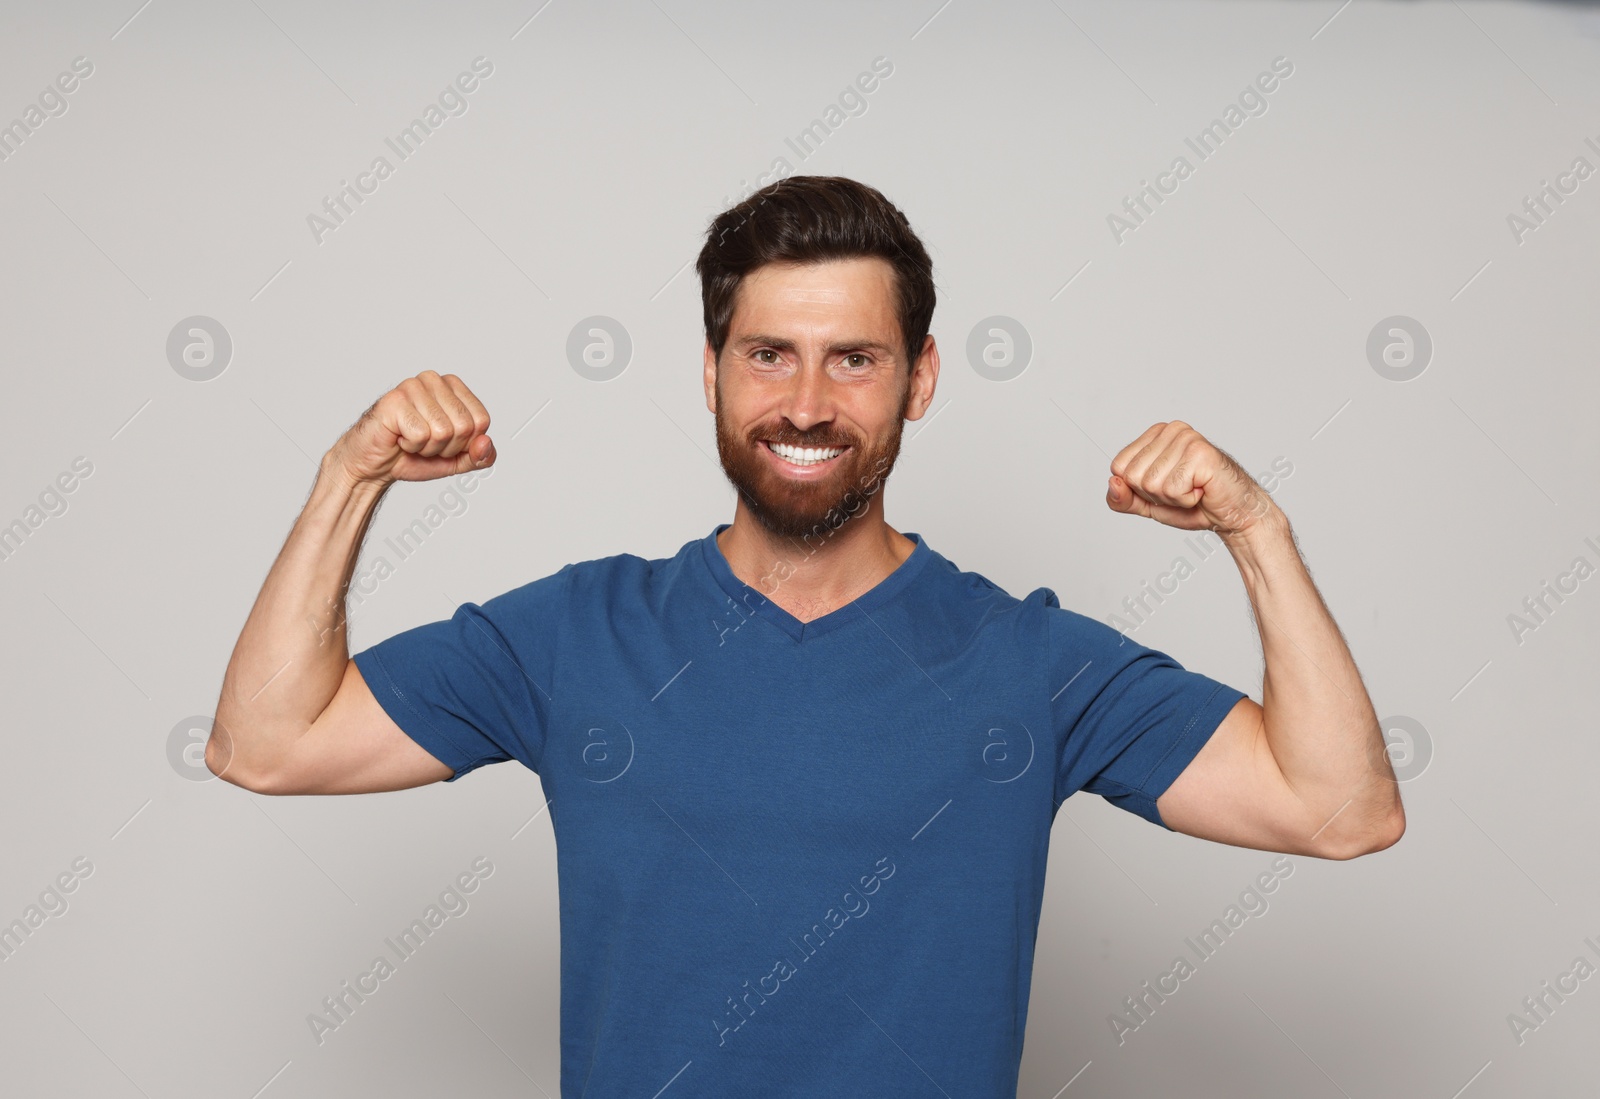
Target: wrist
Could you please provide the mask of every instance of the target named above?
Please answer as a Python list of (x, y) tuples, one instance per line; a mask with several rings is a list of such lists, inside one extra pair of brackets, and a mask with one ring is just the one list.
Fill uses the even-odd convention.
[(1213, 531), (1230, 546), (1257, 547), (1293, 541), (1292, 530), (1286, 513), (1263, 494), (1263, 505), (1234, 525), (1212, 527)]
[(361, 501), (377, 501), (392, 483), (392, 479), (380, 479), (361, 477), (353, 474), (340, 458), (336, 448), (328, 450), (319, 463), (318, 485), (323, 487), (341, 497)]
[(1285, 513), (1274, 505), (1242, 528), (1235, 530), (1216, 530), (1233, 557), (1248, 585), (1265, 584), (1287, 564), (1300, 564), (1298, 548), (1292, 528)]
[(319, 475), (329, 483), (347, 491), (383, 491), (395, 482), (393, 477), (363, 477), (352, 471), (337, 447), (333, 445), (317, 464)]

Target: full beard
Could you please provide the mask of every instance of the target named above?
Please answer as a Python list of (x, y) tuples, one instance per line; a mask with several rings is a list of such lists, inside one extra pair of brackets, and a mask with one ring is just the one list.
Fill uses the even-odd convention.
[[(848, 516), (858, 515), (891, 473), (901, 447), (905, 411), (910, 396), (908, 383), (900, 412), (887, 436), (871, 446), (864, 446), (859, 438), (847, 437), (828, 424), (809, 434), (796, 431), (786, 421), (759, 426), (741, 437), (723, 416), (719, 379), (716, 421), (718, 450), (724, 472), (754, 518), (775, 538), (800, 539), (836, 529)], [(785, 478), (760, 451), (766, 449), (763, 440), (803, 447), (848, 447), (825, 476), (804, 480)]]

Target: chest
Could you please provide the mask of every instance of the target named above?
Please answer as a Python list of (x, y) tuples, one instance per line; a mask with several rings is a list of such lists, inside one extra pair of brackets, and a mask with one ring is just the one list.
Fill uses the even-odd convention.
[(626, 843), (639, 844), (657, 831), (670, 846), (688, 839), (754, 856), (795, 843), (816, 849), (881, 850), (887, 842), (907, 842), (944, 811), (959, 813), (966, 843), (1002, 848), (1049, 829), (1055, 750), (1048, 726), (1047, 702), (1034, 680), (1005, 661), (941, 659), (863, 630), (854, 638), (834, 638), (835, 650), (731, 644), (684, 657), (681, 666), (622, 659), (568, 672), (551, 717), (540, 773), (563, 844), (628, 828)]

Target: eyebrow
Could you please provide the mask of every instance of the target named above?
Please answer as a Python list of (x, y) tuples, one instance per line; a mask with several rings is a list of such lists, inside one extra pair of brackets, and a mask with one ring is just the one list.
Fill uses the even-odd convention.
[[(776, 336), (760, 334), (754, 334), (734, 340), (734, 346), (740, 350), (748, 350), (757, 346), (763, 346), (782, 351), (791, 352), (797, 350), (794, 341)], [(896, 349), (875, 340), (849, 340), (832, 343), (825, 348), (830, 355), (844, 351), (869, 350), (890, 356), (894, 355)]]

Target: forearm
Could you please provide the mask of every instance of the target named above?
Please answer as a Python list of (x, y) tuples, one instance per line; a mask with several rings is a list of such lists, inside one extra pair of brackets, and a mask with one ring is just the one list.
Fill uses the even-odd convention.
[(242, 629), (224, 676), (206, 761), (214, 772), (239, 778), (266, 772), (325, 709), (340, 685), (349, 657), (345, 626), (345, 597), (364, 537), (387, 486), (351, 479), (325, 458), (306, 504), (272, 566)]
[(1380, 724), (1346, 642), (1318, 592), (1300, 556), (1287, 517), (1274, 505), (1244, 532), (1224, 536), (1243, 579), (1255, 615), (1264, 655), (1262, 703), (1265, 736), (1283, 777), (1307, 807), (1317, 842), (1337, 847), (1358, 847), (1392, 833), (1403, 812)]

